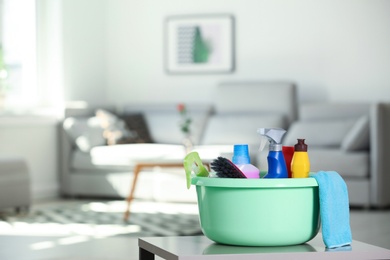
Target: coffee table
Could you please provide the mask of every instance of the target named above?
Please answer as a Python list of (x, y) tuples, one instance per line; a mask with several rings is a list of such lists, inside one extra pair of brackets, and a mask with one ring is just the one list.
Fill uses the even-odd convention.
[(160, 162), (144, 162), (136, 163), (134, 169), (134, 175), (132, 183), (129, 194), (126, 198), (126, 207), (123, 218), (126, 222), (127, 221), (130, 215), (130, 210), (131, 202), (133, 201), (138, 177), (142, 169), (146, 168), (150, 168), (157, 167), (166, 168), (183, 167), (183, 164), (182, 159), (181, 161), (173, 162), (162, 161)]
[(165, 259), (171, 260), (218, 259), (236, 259), (247, 260), (264, 258), (269, 259), (344, 259), (390, 259), (390, 250), (353, 240), (352, 245), (331, 250), (325, 248), (321, 234), (318, 234), (315, 238), (305, 244), (292, 246), (278, 247), (250, 247), (230, 246), (218, 244), (210, 240), (204, 236), (168, 237), (150, 237), (138, 239), (139, 255), (139, 260), (151, 260), (155, 258), (155, 255)]
[[(133, 201), (139, 175), (142, 170), (146, 168), (160, 167), (163, 168), (174, 168), (183, 167), (183, 161), (185, 154), (181, 155), (178, 155), (177, 158), (172, 157), (163, 160), (158, 158), (147, 161), (140, 161), (136, 162), (134, 168), (133, 173), (134, 175), (128, 196), (126, 198), (126, 208), (124, 213), (123, 218), (126, 222), (129, 219), (131, 202)], [(232, 157), (232, 145), (202, 145), (200, 146), (194, 146), (194, 150), (200, 154), (203, 163), (210, 171), (210, 165), (211, 161), (219, 156), (222, 156), (230, 158)]]

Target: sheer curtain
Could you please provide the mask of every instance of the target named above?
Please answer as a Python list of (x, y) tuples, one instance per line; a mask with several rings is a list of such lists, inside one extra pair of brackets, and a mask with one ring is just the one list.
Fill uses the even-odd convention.
[(29, 108), (37, 105), (38, 100), (36, 58), (36, 5), (35, 0), (0, 0), (0, 42), (4, 66), (6, 72), (2, 71), (2, 82), (3, 108), (8, 109)]

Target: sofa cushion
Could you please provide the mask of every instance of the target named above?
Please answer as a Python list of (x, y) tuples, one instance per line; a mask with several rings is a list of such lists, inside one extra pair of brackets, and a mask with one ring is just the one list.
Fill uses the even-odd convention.
[[(134, 165), (128, 162), (128, 158), (116, 158), (115, 162), (108, 162), (108, 160), (102, 161), (97, 160), (92, 157), (90, 153), (83, 152), (79, 150), (75, 150), (71, 155), (71, 168), (76, 171), (81, 172), (88, 172), (92, 174), (96, 174), (100, 172), (107, 172), (108, 169), (111, 173), (118, 172), (132, 172)], [(113, 146), (99, 146), (102, 147), (115, 147)]]
[(287, 132), (283, 141), (283, 144), (288, 145), (292, 145), (296, 144), (298, 138), (305, 139), (308, 145), (309, 149), (312, 147), (340, 147), (342, 142), (347, 134), (355, 123), (355, 119), (345, 119), (347, 120), (335, 119), (334, 120), (328, 119), (330, 120), (312, 121), (297, 121), (292, 124)]
[(160, 160), (165, 162), (174, 161), (181, 161), (185, 156), (185, 149), (182, 145), (150, 143), (146, 143), (142, 144), (123, 144), (111, 146), (104, 146), (94, 147), (90, 152), (93, 164), (108, 165), (126, 165), (133, 166), (137, 162), (155, 162)]
[(284, 115), (260, 115), (248, 114), (242, 113), (244, 114), (218, 114), (211, 116), (205, 130), (205, 132), (201, 144), (227, 144), (232, 145), (237, 144), (260, 145), (260, 137), (257, 133), (257, 128), (268, 127), (277, 127), (286, 128), (286, 121)]
[(292, 82), (264, 81), (259, 81), (247, 82), (224, 82), (218, 85), (214, 98), (215, 107), (216, 113), (244, 113), (249, 111), (255, 113), (270, 114), (272, 115), (277, 114), (284, 115), (286, 120), (289, 124), (297, 119), (298, 112), (296, 86)]
[(364, 115), (368, 115), (370, 110), (370, 104), (362, 103), (337, 103), (310, 103), (302, 104), (299, 108), (299, 120), (303, 121), (326, 120), (343, 119), (350, 118), (354, 118), (356, 119)]
[(340, 149), (336, 148), (324, 148), (326, 149), (314, 148), (310, 149), (310, 146), (308, 152), (311, 168), (311, 172), (324, 171), (334, 171), (338, 172), (341, 176), (346, 177), (353, 177), (366, 178), (369, 174), (369, 151), (349, 152), (345, 152)]
[[(173, 104), (155, 104), (153, 105), (141, 105), (127, 106), (125, 109), (125, 113), (143, 112), (152, 140), (156, 143), (175, 144), (181, 144), (185, 134), (181, 132), (179, 124), (181, 119), (179, 111), (177, 110), (177, 106)], [(186, 104), (187, 112), (192, 121), (190, 126), (191, 138), (194, 144), (199, 144), (201, 136), (208, 118), (211, 112), (211, 106), (207, 104)]]
[(94, 147), (90, 150), (89, 154), (77, 152), (73, 155), (74, 157), (72, 162), (75, 169), (83, 170), (102, 169), (109, 169), (124, 170), (122, 169), (132, 170), (137, 162), (156, 162), (160, 161), (165, 162), (181, 162), (185, 155), (185, 148), (181, 145), (175, 145), (151, 143), (145, 143), (141, 144), (137, 143), (138, 144), (121, 144), (109, 146), (98, 146)]
[(69, 117), (64, 120), (63, 127), (65, 131), (68, 135), (75, 146), (81, 151), (85, 152), (89, 152), (92, 147), (106, 144), (106, 140), (103, 136), (103, 132), (104, 130), (101, 125), (102, 123), (100, 119), (96, 117)]
[[(157, 144), (146, 143), (144, 144), (124, 144), (109, 146), (97, 146), (92, 148), (88, 154), (80, 151), (76, 151), (72, 153), (72, 168), (81, 171), (90, 171), (106, 169), (117, 171), (132, 171), (136, 163), (141, 162), (171, 162), (173, 163), (182, 161), (185, 156), (185, 148), (181, 145)], [(204, 145), (199, 146), (195, 146), (194, 151), (198, 152), (204, 162), (210, 161), (218, 157), (218, 156), (231, 157), (233, 153), (233, 146), (229, 145)]]

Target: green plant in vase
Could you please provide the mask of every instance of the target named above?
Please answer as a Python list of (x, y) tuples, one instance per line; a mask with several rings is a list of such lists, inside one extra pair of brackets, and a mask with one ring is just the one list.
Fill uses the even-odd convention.
[(187, 153), (191, 152), (193, 147), (193, 143), (191, 139), (191, 127), (192, 119), (188, 116), (186, 105), (183, 103), (181, 103), (177, 105), (177, 109), (180, 115), (180, 119), (179, 124), (180, 130), (183, 134), (183, 137), (182, 142), (186, 149)]

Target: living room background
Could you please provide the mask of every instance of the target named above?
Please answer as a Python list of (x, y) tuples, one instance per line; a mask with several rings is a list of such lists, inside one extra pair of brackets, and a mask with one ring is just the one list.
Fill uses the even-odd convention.
[[(297, 83), (300, 102), (320, 101), (390, 101), (390, 17), (388, 13), (390, 2), (385, 0), (369, 1), (365, 0), (323, 1), (296, 0), (287, 2), (280, 0), (248, 0), (244, 2), (216, 0), (212, 1), (178, 0), (160, 1), (110, 0), (37, 0), (37, 33), (38, 85), (44, 95), (56, 105), (61, 101), (83, 100), (93, 105), (108, 104), (124, 105), (134, 103), (171, 102), (211, 102), (217, 84), (223, 81), (289, 80)], [(216, 14), (232, 14), (235, 19), (235, 70), (232, 74), (186, 75), (166, 74), (164, 66), (164, 20), (171, 15)], [(33, 121), (22, 118), (9, 118), (1, 122), (1, 154), (19, 154), (26, 157), (30, 165), (33, 185), (33, 197), (40, 197), (44, 194), (54, 194), (58, 188), (56, 141), (56, 125), (54, 119)]]

